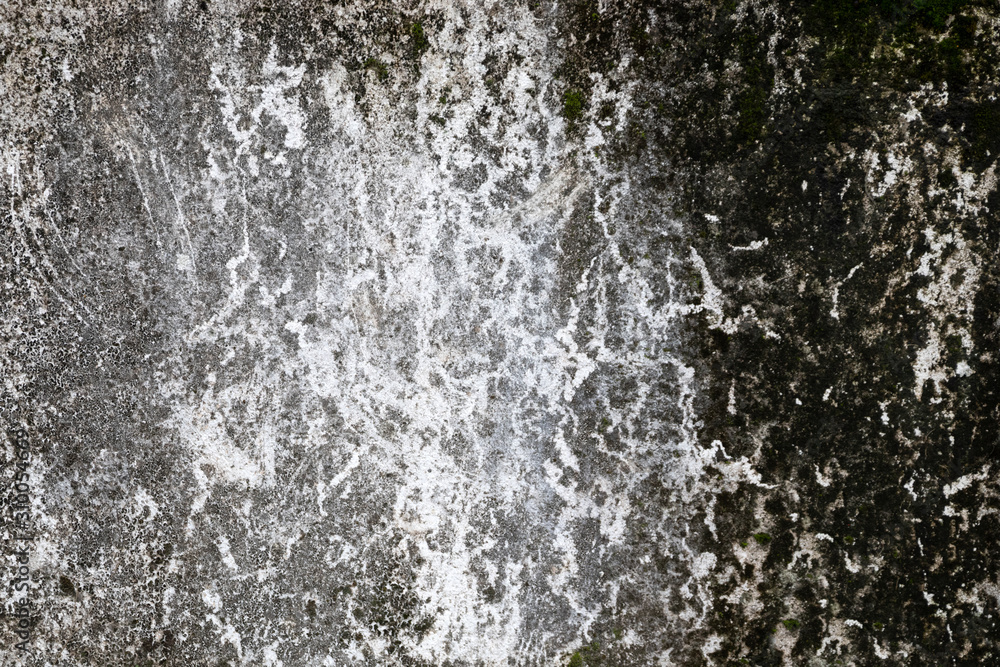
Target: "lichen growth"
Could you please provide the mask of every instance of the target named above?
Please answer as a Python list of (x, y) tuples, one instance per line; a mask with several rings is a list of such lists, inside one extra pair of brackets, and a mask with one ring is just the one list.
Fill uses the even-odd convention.
[(570, 123), (574, 123), (582, 117), (584, 109), (584, 97), (582, 91), (574, 89), (565, 91), (563, 98), (563, 115)]
[(414, 48), (418, 55), (429, 49), (429, 42), (425, 33), (423, 25), (419, 22), (415, 22), (410, 27), (409, 34), (413, 42)]
[(365, 69), (373, 71), (379, 81), (385, 81), (389, 75), (387, 66), (379, 58), (371, 57), (365, 61), (363, 65)]

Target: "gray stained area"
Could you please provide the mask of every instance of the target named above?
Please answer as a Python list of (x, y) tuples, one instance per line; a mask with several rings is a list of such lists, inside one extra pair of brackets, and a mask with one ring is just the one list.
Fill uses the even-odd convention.
[(995, 665), (998, 655), (1000, 504), (998, 357), (1000, 353), (998, 5), (986, 0), (649, 1), (341, 2), (67, 0), (0, 4), (0, 407), (3, 495), (0, 663), (25, 666), (664, 665)]

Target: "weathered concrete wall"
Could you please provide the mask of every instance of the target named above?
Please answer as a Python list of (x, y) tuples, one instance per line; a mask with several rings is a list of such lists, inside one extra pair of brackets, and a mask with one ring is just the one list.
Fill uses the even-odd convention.
[(169, 2), (19, 3), (0, 7), (0, 148), (4, 522), (3, 665), (428, 665), (989, 664), (997, 659), (1000, 407), (996, 369), (1000, 314), (996, 162), (1000, 149), (996, 4), (958, 0), (788, 3), (684, 2)]

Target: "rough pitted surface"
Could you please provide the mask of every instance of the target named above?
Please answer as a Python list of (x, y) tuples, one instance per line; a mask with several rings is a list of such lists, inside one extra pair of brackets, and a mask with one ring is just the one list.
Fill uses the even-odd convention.
[(0, 647), (3, 665), (285, 665), (985, 665), (1000, 661), (1000, 463), (1000, 283), (997, 160), (1000, 155), (1000, 9), (991, 0), (565, 2), (65, 2), (0, 5), (0, 407), (4, 491)]

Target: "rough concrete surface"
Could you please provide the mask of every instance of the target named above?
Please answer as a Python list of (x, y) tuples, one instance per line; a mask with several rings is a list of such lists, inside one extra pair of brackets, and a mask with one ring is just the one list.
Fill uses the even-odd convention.
[(2, 478), (0, 664), (33, 666), (656, 665), (988, 665), (1000, 663), (1000, 384), (1000, 229), (997, 160), (1000, 155), (1000, 8), (994, 0), (504, 0), (349, 1), (275, 0), (8, 0), (0, 5), (0, 474)]

